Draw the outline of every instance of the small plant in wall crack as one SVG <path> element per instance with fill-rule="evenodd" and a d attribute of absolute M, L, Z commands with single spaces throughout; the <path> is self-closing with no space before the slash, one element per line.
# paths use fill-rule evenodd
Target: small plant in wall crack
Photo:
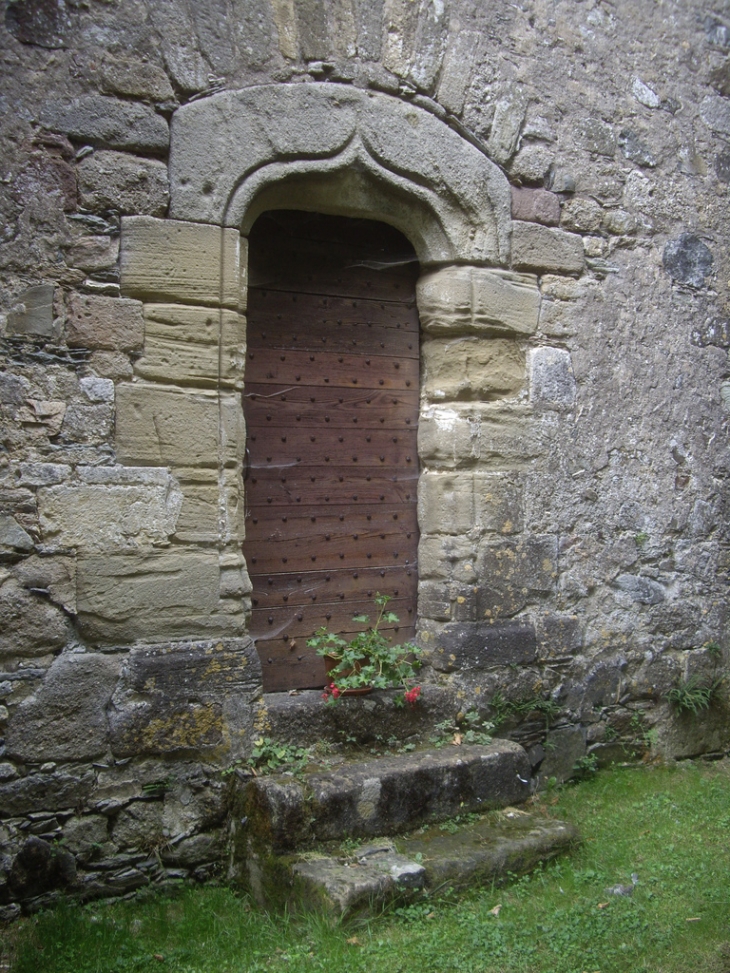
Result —
<path fill-rule="evenodd" d="M 722 682 L 722 678 L 716 678 L 709 682 L 702 682 L 696 674 L 673 687 L 667 694 L 666 698 L 678 711 L 690 713 L 696 717 L 704 710 L 708 710 L 718 689 Z"/>
<path fill-rule="evenodd" d="M 376 620 L 371 626 L 369 615 L 355 615 L 352 621 L 368 624 L 368 628 L 348 640 L 322 626 L 307 642 L 328 665 L 328 681 L 323 694 L 325 701 L 332 704 L 344 695 L 359 694 L 374 689 L 403 688 L 396 700 L 396 705 L 415 705 L 421 694 L 421 686 L 414 685 L 420 662 L 421 649 L 411 643 L 392 645 L 392 638 L 382 632 L 383 625 L 398 624 L 399 618 L 395 613 L 386 610 L 391 597 L 377 593 L 374 600 L 379 610 Z"/>
<path fill-rule="evenodd" d="M 573 766 L 573 775 L 576 780 L 585 780 L 590 778 L 596 774 L 598 770 L 598 759 L 596 754 L 591 753 L 580 757 Z"/>
<path fill-rule="evenodd" d="M 458 716 L 455 720 L 446 720 L 435 725 L 433 734 L 429 739 L 430 744 L 439 749 L 448 745 L 458 746 L 464 744 L 474 744 L 485 745 L 492 742 L 493 723 L 482 719 L 479 713 L 475 710 L 471 710 L 466 713 Z"/>

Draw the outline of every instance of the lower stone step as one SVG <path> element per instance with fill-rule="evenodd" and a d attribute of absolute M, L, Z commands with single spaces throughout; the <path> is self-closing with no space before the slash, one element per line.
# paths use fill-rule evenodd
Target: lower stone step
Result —
<path fill-rule="evenodd" d="M 515 804 L 526 800 L 530 792 L 530 764 L 525 750 L 513 741 L 497 740 L 487 746 L 474 745 L 427 750 L 342 765 L 330 771 L 316 771 L 297 778 L 282 775 L 253 778 L 240 785 L 233 804 L 238 852 L 244 857 L 264 844 L 275 853 L 306 848 L 322 842 L 396 834 L 462 814 Z"/>
<path fill-rule="evenodd" d="M 375 913 L 391 901 L 408 902 L 428 894 L 435 895 L 449 889 L 498 882 L 509 874 L 523 873 L 569 849 L 578 842 L 578 833 L 573 825 L 512 808 L 485 815 L 467 815 L 468 820 L 431 826 L 409 836 L 363 845 L 349 855 L 331 856 L 313 854 L 280 862 L 277 902 L 263 901 L 266 906 L 282 905 L 282 893 L 286 890 L 286 906 L 293 911 L 319 910 L 337 916 Z"/>

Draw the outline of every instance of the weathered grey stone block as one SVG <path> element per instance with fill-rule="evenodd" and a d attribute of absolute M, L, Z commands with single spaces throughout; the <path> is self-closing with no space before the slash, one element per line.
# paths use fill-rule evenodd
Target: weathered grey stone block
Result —
<path fill-rule="evenodd" d="M 19 815 L 35 812 L 72 808 L 80 805 L 88 799 L 94 786 L 94 773 L 89 769 L 84 769 L 75 773 L 61 770 L 53 772 L 33 773 L 6 783 L 0 783 L 0 806 L 6 815 Z"/>
<path fill-rule="evenodd" d="M 175 220 L 160 220 L 145 216 L 129 216 L 122 219 L 121 258 L 121 285 L 123 294 L 151 302 L 167 302 L 241 309 L 246 304 L 242 289 L 246 263 L 245 245 L 237 230 Z"/>
<path fill-rule="evenodd" d="M 112 209 L 124 215 L 147 215 L 155 217 L 165 216 L 169 198 L 167 165 L 158 161 L 133 157 L 126 153 L 100 150 L 82 160 L 78 168 L 79 201 L 81 205 L 92 212 Z"/>
<path fill-rule="evenodd" d="M 576 134 L 579 144 L 587 151 L 595 155 L 601 155 L 613 159 L 616 147 L 616 140 L 612 126 L 601 118 L 596 116 L 592 116 L 578 121 Z"/>
<path fill-rule="evenodd" d="M 230 465 L 240 465 L 245 443 L 245 429 L 240 399 L 234 394 L 200 390 L 188 391 L 151 385 L 120 383 L 117 388 L 116 437 L 118 458 L 124 463 L 132 465 L 152 464 L 185 467 L 217 467 L 221 461 Z"/>
<path fill-rule="evenodd" d="M 124 662 L 120 682 L 113 696 L 109 715 L 113 752 L 117 757 L 142 754 L 155 755 L 178 753 L 238 753 L 250 742 L 248 738 L 253 731 L 254 710 L 253 703 L 261 688 L 260 663 L 250 638 L 176 642 L 133 649 Z"/>
<path fill-rule="evenodd" d="M 478 46 L 481 37 L 478 32 L 462 29 L 457 32 L 450 32 L 447 39 L 447 48 L 438 85 L 437 98 L 438 102 L 451 112 L 458 115 L 463 109 L 467 90 L 473 71 L 472 53 Z"/>
<path fill-rule="evenodd" d="M 6 330 L 8 334 L 36 336 L 49 338 L 57 336 L 57 329 L 54 323 L 53 307 L 54 289 L 53 284 L 42 284 L 25 289 L 18 297 L 16 306 L 7 316 Z"/>
<path fill-rule="evenodd" d="M 515 85 L 506 95 L 497 102 L 487 145 L 487 153 L 500 164 L 507 163 L 516 150 L 521 129 L 524 122 L 527 101 L 521 86 Z"/>
<path fill-rule="evenodd" d="M 82 861 L 92 854 L 95 846 L 100 846 L 108 840 L 108 820 L 105 816 L 93 814 L 88 814 L 81 816 L 74 816 L 64 823 L 63 830 L 63 840 L 64 846 Z"/>
<path fill-rule="evenodd" d="M 76 443 L 86 443 L 98 445 L 108 442 L 112 433 L 114 410 L 112 402 L 90 404 L 73 402 L 66 409 L 60 431 L 65 440 Z"/>
<path fill-rule="evenodd" d="M 448 407 L 431 407 L 423 410 L 419 421 L 418 436 L 419 455 L 423 460 L 448 467 L 458 466 L 479 456 L 479 424 L 473 420 L 472 416 Z"/>
<path fill-rule="evenodd" d="M 70 627 L 62 611 L 38 596 L 30 593 L 6 572 L 0 569 L 0 660 L 31 658 L 49 654 L 63 647 L 70 636 Z"/>
<path fill-rule="evenodd" d="M 545 660 L 562 659 L 574 656 L 581 651 L 583 644 L 582 634 L 579 620 L 577 616 L 564 614 L 544 614 L 536 618 L 536 627 L 538 642 L 538 651 L 540 658 Z"/>
<path fill-rule="evenodd" d="M 547 594 L 555 589 L 557 577 L 557 538 L 547 535 L 537 535 L 518 540 L 507 540 L 497 543 L 490 542 L 481 546 L 478 573 L 480 585 L 479 597 L 480 607 L 483 617 L 495 619 L 516 614 L 537 594 Z"/>
<path fill-rule="evenodd" d="M 706 277 L 712 272 L 713 262 L 713 255 L 707 246 L 694 234 L 685 232 L 681 234 L 679 238 L 668 242 L 664 248 L 663 259 L 664 267 L 675 280 L 695 288 L 700 288 L 704 286 Z"/>
<path fill-rule="evenodd" d="M 422 389 L 426 397 L 432 401 L 472 400 L 487 401 L 516 394 L 524 384 L 525 372 L 524 351 L 512 340 L 465 337 L 461 338 L 433 338 L 423 342 L 421 349 L 424 372 L 422 379 Z"/>
<path fill-rule="evenodd" d="M 87 95 L 70 100 L 62 97 L 48 100 L 40 112 L 40 122 L 46 128 L 95 145 L 116 149 L 127 149 L 160 152 L 166 151 L 169 144 L 169 131 L 167 121 L 152 109 L 140 104 L 97 95 Z"/>
<path fill-rule="evenodd" d="M 40 895 L 52 889 L 73 887 L 77 880 L 75 858 L 65 849 L 51 846 L 47 841 L 32 835 L 25 842 L 13 861 L 8 878 L 8 887 L 12 898 L 23 899 Z"/>
<path fill-rule="evenodd" d="M 15 518 L 5 514 L 0 514 L 0 555 L 12 555 L 20 553 L 26 553 L 34 549 L 34 544 L 32 538 L 20 525 Z"/>
<path fill-rule="evenodd" d="M 73 22 L 68 9 L 63 5 L 52 3 L 11 3 L 5 8 L 4 27 L 21 43 L 40 47 L 52 50 L 66 48 L 66 39 L 72 28 Z"/>
<path fill-rule="evenodd" d="M 430 334 L 509 332 L 528 335 L 534 333 L 537 327 L 540 298 L 536 280 L 533 276 L 477 267 L 448 267 L 422 275 L 417 284 L 417 299 L 422 330 Z"/>
<path fill-rule="evenodd" d="M 730 135 L 730 105 L 727 99 L 718 95 L 712 94 L 706 96 L 700 104 L 700 116 L 705 124 L 713 131 L 725 135 Z"/>
<path fill-rule="evenodd" d="M 537 650 L 535 628 L 531 622 L 516 621 L 510 622 L 451 623 L 446 625 L 437 640 L 438 646 L 429 653 L 431 664 L 437 669 L 444 672 L 482 670 L 497 665 L 529 664 L 535 661 Z"/>
<path fill-rule="evenodd" d="M 528 358 L 530 377 L 530 400 L 540 408 L 557 410 L 569 408 L 575 403 L 576 385 L 569 351 L 556 348 L 542 347 L 530 350 Z"/>
<path fill-rule="evenodd" d="M 516 269 L 535 270 L 571 274 L 581 274 L 585 265 L 583 242 L 579 236 L 567 233 L 557 228 L 544 227 L 537 224 L 514 221 L 512 233 L 512 264 Z"/>
<path fill-rule="evenodd" d="M 105 277 L 116 278 L 119 253 L 119 238 L 106 235 L 78 237 L 63 246 L 63 250 L 66 262 L 69 267 L 86 271 L 91 274 L 103 273 Z"/>
<path fill-rule="evenodd" d="M 34 555 L 26 558 L 14 567 L 14 574 L 26 589 L 34 588 L 46 591 L 51 600 L 74 615 L 76 611 L 76 565 L 74 556 L 42 556 Z"/>
<path fill-rule="evenodd" d="M 9 756 L 22 761 L 55 761 L 92 759 L 106 751 L 109 745 L 106 711 L 121 665 L 120 657 L 93 653 L 64 653 L 54 661 L 36 692 L 18 705 L 7 726 L 6 743 Z"/>
<path fill-rule="evenodd" d="M 161 68 L 149 61 L 106 54 L 99 71 L 102 92 L 106 94 L 118 95 L 161 102 L 174 99 L 174 93 L 167 76 Z"/>
<path fill-rule="evenodd" d="M 381 903 L 416 892 L 424 887 L 426 873 L 423 865 L 396 852 L 394 848 L 380 844 L 369 847 L 365 846 L 358 851 L 359 858 L 357 867 L 332 859 L 299 862 L 292 866 L 293 878 L 302 901 L 310 905 L 316 903 L 335 915 L 352 914 L 360 908 L 366 909 L 375 901 Z"/>
<path fill-rule="evenodd" d="M 451 599 L 449 591 L 449 585 L 444 581 L 420 581 L 418 588 L 418 609 L 420 618 L 441 621 L 448 621 L 451 617 Z"/>
<path fill-rule="evenodd" d="M 667 596 L 662 585 L 649 578 L 627 574 L 621 574 L 615 580 L 615 584 L 619 589 L 628 593 L 633 601 L 643 604 L 652 605 L 663 602 Z"/>
<path fill-rule="evenodd" d="M 129 803 L 119 813 L 114 820 L 111 838 L 121 849 L 132 848 L 147 850 L 162 842 L 163 838 L 163 828 L 162 823 L 163 803 L 157 800 L 153 801 L 136 800 Z"/>
<path fill-rule="evenodd" d="M 220 541 L 236 540 L 240 542 L 245 537 L 245 518 L 243 481 L 239 470 L 227 469 L 219 476 L 216 470 L 185 470 L 180 483 L 183 494 L 183 499 L 175 531 L 176 539 L 196 543 L 210 543 Z"/>
<path fill-rule="evenodd" d="M 246 322 L 243 316 L 229 310 L 166 305 L 145 305 L 145 335 L 144 354 L 135 364 L 135 373 L 146 379 L 188 385 L 200 385 L 242 388 L 245 363 L 246 335 Z"/>
<path fill-rule="evenodd" d="M 555 160 L 555 151 L 544 144 L 527 141 L 523 143 L 509 165 L 509 170 L 511 178 L 522 183 L 535 184 L 545 184 Z"/>
<path fill-rule="evenodd" d="M 572 683 L 568 683 L 565 707 L 579 719 L 590 718 L 594 709 L 618 703 L 621 694 L 622 678 L 622 669 L 626 661 L 620 657 L 610 662 L 598 662 L 581 678 L 575 678 Z"/>
<path fill-rule="evenodd" d="M 595 233 L 600 229 L 605 212 L 602 206 L 591 198 L 583 196 L 576 196 L 566 201 L 562 208 L 560 224 L 564 229 L 579 233 Z"/>
<path fill-rule="evenodd" d="M 420 578 L 451 579 L 473 584 L 477 576 L 475 563 L 476 559 L 475 542 L 465 536 L 421 535 L 418 552 L 419 574 Z"/>
<path fill-rule="evenodd" d="M 68 297 L 67 308 L 66 331 L 68 344 L 73 347 L 115 350 L 133 350 L 142 346 L 144 338 L 144 321 L 141 303 L 134 300 L 79 294 L 74 292 Z"/>
<path fill-rule="evenodd" d="M 586 753 L 586 730 L 581 727 L 563 727 L 552 730 L 546 737 L 546 755 L 541 765 L 538 779 L 540 784 L 544 786 L 550 778 L 555 778 L 558 783 L 563 783 L 576 775 L 576 765 Z"/>

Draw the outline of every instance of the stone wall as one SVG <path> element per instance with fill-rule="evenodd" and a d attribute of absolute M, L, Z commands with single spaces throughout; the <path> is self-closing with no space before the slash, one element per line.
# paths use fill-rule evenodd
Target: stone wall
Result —
<path fill-rule="evenodd" d="M 249 583 L 243 558 L 242 411 L 245 347 L 246 234 L 259 211 L 287 204 L 390 221 L 409 236 L 421 261 L 422 401 L 419 428 L 419 632 L 430 661 L 423 681 L 461 707 L 496 712 L 528 748 L 541 777 L 564 776 L 587 751 L 604 762 L 650 753 L 673 757 L 722 752 L 730 746 L 727 685 L 698 720 L 676 712 L 665 694 L 685 680 L 716 681 L 726 670 L 729 289 L 730 9 L 726 3 L 424 0 L 194 0 L 64 3 L 59 0 L 16 0 L 5 3 L 1 46 L 0 339 L 0 909 L 6 917 L 68 889 L 83 897 L 125 893 L 146 885 L 206 878 L 219 863 L 226 811 L 222 771 L 246 751 L 265 718 L 257 657 L 246 632 Z"/>

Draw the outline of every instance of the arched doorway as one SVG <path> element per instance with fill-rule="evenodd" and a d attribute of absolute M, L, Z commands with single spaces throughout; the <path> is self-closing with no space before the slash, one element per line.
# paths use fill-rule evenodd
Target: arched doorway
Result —
<path fill-rule="evenodd" d="M 402 642 L 415 635 L 417 583 L 417 430 L 419 403 L 419 328 L 414 289 L 420 268 L 412 246 L 397 230 L 379 222 L 293 211 L 272 211 L 260 216 L 250 233 L 247 351 L 244 403 L 247 430 L 245 554 L 253 586 L 251 631 L 261 658 L 266 692 L 324 685 L 324 665 L 305 641 L 321 624 L 344 634 L 358 630 L 353 614 L 374 614 L 374 596 L 378 592 L 392 596 L 391 608 L 401 619 L 392 636 Z"/>

